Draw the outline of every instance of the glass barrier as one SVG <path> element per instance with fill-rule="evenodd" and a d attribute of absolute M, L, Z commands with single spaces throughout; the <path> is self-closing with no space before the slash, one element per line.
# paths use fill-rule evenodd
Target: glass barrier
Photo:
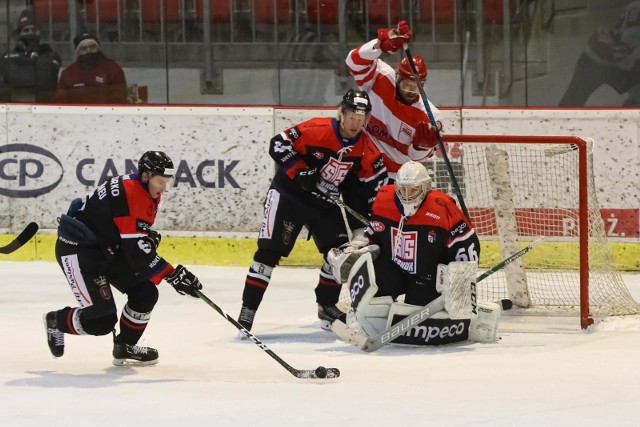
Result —
<path fill-rule="evenodd" d="M 429 74 L 425 90 L 430 99 L 438 106 L 528 106 L 533 107 L 640 106 L 640 50 L 640 2 L 612 0 L 603 3 L 584 0 L 498 0 L 29 0 L 29 11 L 24 13 L 25 1 L 9 0 L 0 12 L 0 43 L 6 52 L 0 65 L 0 102 L 202 104 L 312 106 L 336 105 L 347 88 L 356 86 L 344 62 L 351 50 L 377 37 L 378 28 L 391 28 L 404 18 L 413 32 L 412 54 L 425 56 Z M 384 54 L 379 58 L 395 68 L 402 54 Z"/>

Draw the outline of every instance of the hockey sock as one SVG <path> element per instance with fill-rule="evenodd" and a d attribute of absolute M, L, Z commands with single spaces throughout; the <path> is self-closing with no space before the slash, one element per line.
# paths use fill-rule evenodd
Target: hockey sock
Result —
<path fill-rule="evenodd" d="M 326 261 L 320 270 L 318 286 L 315 288 L 316 300 L 317 303 L 324 306 L 334 306 L 338 301 L 342 285 L 336 281 L 331 272 L 331 268 Z"/>
<path fill-rule="evenodd" d="M 253 310 L 257 310 L 262 300 L 271 279 L 271 275 L 274 267 L 255 261 L 254 261 L 251 266 L 245 280 L 245 285 L 243 293 L 243 306 Z"/>
<path fill-rule="evenodd" d="M 82 309 L 77 308 L 66 307 L 62 309 L 57 311 L 56 314 L 57 329 L 65 333 L 77 335 L 82 335 L 86 334 L 82 325 L 81 321 L 81 317 Z"/>
<path fill-rule="evenodd" d="M 115 338 L 115 342 L 120 343 L 125 343 L 130 345 L 134 345 L 138 342 L 145 330 L 150 319 L 151 312 L 141 313 L 130 308 L 128 302 L 124 307 L 121 315 L 119 324 L 120 328 L 120 334 Z"/>

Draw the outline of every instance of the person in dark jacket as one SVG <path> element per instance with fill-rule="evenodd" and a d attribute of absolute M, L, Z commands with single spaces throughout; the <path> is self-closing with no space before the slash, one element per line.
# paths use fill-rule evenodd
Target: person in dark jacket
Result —
<path fill-rule="evenodd" d="M 103 54 L 99 40 L 95 35 L 87 32 L 76 35 L 74 39 L 76 61 L 62 71 L 54 98 L 54 102 L 68 104 L 122 104 L 127 103 L 126 82 L 124 71 L 116 62 L 108 58 Z"/>
<path fill-rule="evenodd" d="M 36 23 L 35 16 L 31 10 L 27 9 L 21 13 L 17 27 L 14 31 L 17 41 L 15 48 L 0 57 L 0 102 L 48 102 L 56 88 L 61 61 L 60 56 L 47 44 L 40 43 L 41 35 Z"/>

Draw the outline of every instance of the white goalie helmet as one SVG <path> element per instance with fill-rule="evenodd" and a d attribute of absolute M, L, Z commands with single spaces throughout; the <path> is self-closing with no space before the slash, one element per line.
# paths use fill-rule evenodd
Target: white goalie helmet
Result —
<path fill-rule="evenodd" d="M 401 166 L 396 175 L 395 190 L 398 197 L 403 206 L 404 211 L 404 215 L 408 217 L 413 215 L 424 200 L 432 187 L 432 179 L 424 165 L 413 161 L 409 161 Z"/>

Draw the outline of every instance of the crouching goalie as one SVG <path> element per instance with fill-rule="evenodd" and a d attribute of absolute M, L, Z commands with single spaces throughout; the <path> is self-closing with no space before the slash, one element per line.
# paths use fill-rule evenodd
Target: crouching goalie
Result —
<path fill-rule="evenodd" d="M 422 164 L 410 161 L 400 168 L 394 184 L 381 187 L 372 207 L 370 225 L 349 243 L 331 251 L 328 257 L 335 277 L 348 284 L 352 308 L 347 318 L 347 326 L 371 337 L 379 335 L 389 327 L 416 310 L 442 296 L 445 308 L 395 339 L 395 343 L 422 345 L 439 345 L 468 340 L 491 343 L 497 339 L 497 323 L 502 309 L 497 303 L 476 303 L 475 280 L 480 252 L 479 240 L 472 226 L 450 196 L 431 188 L 431 178 Z M 404 294 L 403 303 L 397 300 Z"/>

